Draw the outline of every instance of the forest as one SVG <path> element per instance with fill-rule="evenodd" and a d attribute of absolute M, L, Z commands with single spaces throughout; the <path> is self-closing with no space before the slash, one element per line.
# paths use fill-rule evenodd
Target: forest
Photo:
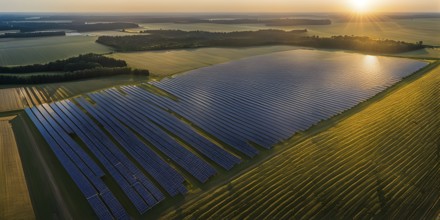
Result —
<path fill-rule="evenodd" d="M 64 36 L 67 34 L 63 31 L 43 31 L 39 32 L 24 32 L 12 33 L 8 33 L 0 34 L 0 38 L 21 38 L 40 37 L 59 36 Z"/>
<path fill-rule="evenodd" d="M 41 74 L 28 76 L 0 75 L 0 84 L 35 84 L 50 83 L 71 81 L 88 79 L 102 77 L 106 77 L 118 75 L 135 75 L 148 76 L 150 71 L 146 70 L 133 69 L 126 67 L 119 67 L 117 68 L 101 68 L 87 69 L 70 72 L 55 75 L 51 74 Z"/>
<path fill-rule="evenodd" d="M 352 50 L 356 51 L 378 53 L 400 53 L 424 48 L 423 42 L 410 43 L 401 41 L 375 39 L 367 37 L 357 36 L 336 36 L 330 37 L 306 36 L 307 29 L 290 31 L 276 30 L 243 31 L 226 33 L 222 32 L 189 31 L 171 30 L 147 30 L 142 32 L 150 35 L 122 36 L 100 36 L 97 40 L 98 43 L 112 47 L 119 51 L 140 51 L 153 50 L 176 49 L 211 47 L 241 47 L 254 46 L 281 45 L 304 46 L 308 47 L 334 49 Z"/>
<path fill-rule="evenodd" d="M 85 54 L 63 60 L 59 60 L 43 64 L 37 64 L 21 66 L 0 67 L 0 84 L 35 84 L 60 82 L 108 76 L 121 75 L 140 75 L 149 76 L 149 70 L 141 70 L 128 68 L 126 61 L 111 58 L 96 54 Z"/>
<path fill-rule="evenodd" d="M 37 22 L 12 22 L 4 21 L 0 23 L 0 30 L 4 31 L 7 30 L 19 30 L 22 32 L 32 32 L 44 30 L 72 30 L 80 32 L 98 31 L 105 30 L 123 29 L 132 28 L 136 28 L 140 26 L 134 23 L 121 22 L 99 23 L 76 22 L 66 23 L 44 22 L 39 23 Z"/>
<path fill-rule="evenodd" d="M 90 53 L 90 54 L 81 55 L 63 60 L 59 60 L 51 62 L 44 64 L 36 64 L 21 66 L 10 66 L 4 67 L 0 66 L 0 73 L 16 74 L 20 74 L 40 72 L 71 72 L 81 70 L 106 67 L 104 68 L 126 67 L 127 63 L 123 60 L 119 60 L 107 57 L 102 55 Z"/>
<path fill-rule="evenodd" d="M 187 18 L 150 18 L 148 19 L 144 19 L 143 22 L 150 23 L 162 23 L 166 22 L 179 23 L 188 23 L 186 24 L 195 23 L 202 23 L 225 24 L 264 24 L 268 26 L 284 26 L 307 25 L 329 25 L 332 23 L 330 19 L 289 19 L 291 18 L 283 19 L 255 19 L 251 18 L 231 19 L 209 19 Z"/>

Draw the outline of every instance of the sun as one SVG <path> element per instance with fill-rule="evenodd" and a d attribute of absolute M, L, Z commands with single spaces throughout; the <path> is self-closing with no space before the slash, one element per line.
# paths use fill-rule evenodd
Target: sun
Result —
<path fill-rule="evenodd" d="M 369 1 L 367 0 L 350 0 L 351 7 L 355 12 L 359 13 L 363 13 L 368 11 L 369 7 Z"/>

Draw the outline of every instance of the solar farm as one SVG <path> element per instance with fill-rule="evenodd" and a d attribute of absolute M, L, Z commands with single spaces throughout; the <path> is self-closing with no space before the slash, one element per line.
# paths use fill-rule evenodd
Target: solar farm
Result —
<path fill-rule="evenodd" d="M 253 57 L 195 70 L 172 77 L 136 85 L 127 85 L 90 93 L 48 104 L 38 104 L 24 110 L 31 120 L 57 159 L 90 206 L 90 211 L 100 219 L 128 219 L 132 216 L 144 216 L 161 204 L 187 195 L 221 175 L 243 169 L 240 165 L 287 141 L 295 134 L 303 132 L 317 124 L 350 109 L 384 91 L 396 83 L 427 66 L 428 62 L 414 60 L 339 52 L 329 52 L 310 50 L 294 50 Z"/>
<path fill-rule="evenodd" d="M 440 68 L 437 68 L 413 82 L 399 85 L 390 95 L 372 104 L 342 121 L 338 125 L 296 143 L 290 141 L 286 143 L 286 150 L 220 187 L 209 191 L 186 202 L 179 207 L 163 214 L 161 219 L 285 219 L 355 219 L 359 218 L 374 219 L 434 219 L 438 218 L 440 206 L 439 200 L 440 192 L 439 188 L 440 176 L 439 170 L 440 118 L 438 111 L 440 107 Z"/>

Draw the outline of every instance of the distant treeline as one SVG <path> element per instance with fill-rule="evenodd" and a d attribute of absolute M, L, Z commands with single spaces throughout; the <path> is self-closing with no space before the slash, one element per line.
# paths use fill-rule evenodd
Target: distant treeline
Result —
<path fill-rule="evenodd" d="M 0 66 L 0 73 L 8 73 L 20 74 L 40 72 L 71 72 L 88 69 L 101 68 L 105 68 L 126 67 L 127 63 L 124 61 L 111 58 L 101 55 L 91 53 L 91 54 L 80 55 L 76 57 L 69 58 L 64 60 L 59 60 L 51 62 L 44 64 L 35 64 L 31 65 L 19 66 L 4 67 Z"/>
<path fill-rule="evenodd" d="M 429 12 L 425 13 L 395 13 L 382 15 L 390 19 L 414 19 L 433 18 L 440 18 L 440 13 L 436 12 Z"/>
<path fill-rule="evenodd" d="M 264 24 L 268 26 L 284 26 L 307 25 L 330 25 L 332 20 L 326 19 L 174 19 L 157 19 L 151 18 L 153 19 L 147 19 L 143 22 L 150 23 L 163 22 L 168 20 L 168 22 L 179 23 L 204 23 L 225 24 Z"/>
<path fill-rule="evenodd" d="M 64 36 L 67 34 L 63 31 L 45 31 L 43 32 L 27 32 L 9 33 L 5 33 L 2 35 L 0 35 L 0 38 L 25 38 L 38 37 L 57 36 Z"/>
<path fill-rule="evenodd" d="M 4 67 L 0 67 L 0 84 L 35 84 L 60 82 L 108 76 L 121 75 L 140 75 L 149 76 L 149 70 L 140 70 L 128 68 L 125 61 L 111 58 L 96 54 L 86 54 L 62 60 L 59 60 L 45 64 L 37 64 L 21 66 Z"/>
<path fill-rule="evenodd" d="M 276 42 L 283 42 L 293 38 L 297 38 L 303 35 L 308 30 L 296 30 L 287 32 L 279 30 L 262 30 L 254 32 L 253 31 L 233 32 L 222 33 L 218 32 L 192 31 L 168 30 L 147 30 L 142 33 L 149 33 L 149 35 L 119 36 L 102 36 L 97 39 L 97 42 L 114 48 L 120 51 L 136 51 L 151 50 L 174 49 L 189 48 L 212 47 L 232 47 L 280 44 Z"/>
<path fill-rule="evenodd" d="M 41 16 L 33 21 L 67 20 L 73 21 L 73 23 L 98 22 L 117 22 L 140 23 L 204 23 L 227 24 L 260 24 L 284 26 L 285 25 L 330 25 L 332 20 L 319 18 L 314 19 L 308 18 L 285 18 L 293 15 L 291 14 L 280 14 L 266 15 L 252 16 L 243 14 L 240 18 L 221 15 L 226 19 L 211 19 L 212 16 L 206 16 L 202 15 L 198 16 L 185 16 L 169 15 L 166 17 L 157 17 L 138 15 L 122 15 L 118 16 L 108 15 L 59 15 Z M 0 16 L 0 22 L 15 21 L 26 22 L 26 17 L 22 17 L 18 15 L 14 16 Z"/>
<path fill-rule="evenodd" d="M 141 70 L 133 69 L 126 67 L 119 67 L 117 68 L 100 68 L 80 70 L 76 71 L 59 74 L 40 74 L 36 75 L 26 76 L 0 75 L 0 84 L 35 84 L 50 83 L 70 81 L 87 79 L 101 77 L 105 77 L 119 75 L 136 75 L 149 76 L 149 70 Z"/>
<path fill-rule="evenodd" d="M 271 19 L 273 20 L 268 20 L 264 22 L 265 25 L 270 26 L 288 26 L 307 25 L 329 25 L 332 23 L 331 20 L 327 19 L 322 19 L 318 20 L 314 19 Z"/>
<path fill-rule="evenodd" d="M 102 36 L 97 39 L 97 42 L 114 48 L 120 51 L 135 51 L 152 50 L 175 49 L 191 48 L 210 47 L 241 47 L 252 46 L 275 45 L 284 45 L 303 46 L 319 48 L 354 50 L 363 52 L 384 53 L 397 53 L 410 51 L 424 48 L 423 42 L 412 43 L 390 40 L 377 40 L 366 37 L 350 36 L 338 36 L 323 38 L 316 36 L 303 36 L 307 30 L 296 30 L 292 31 L 272 30 L 248 31 L 224 33 L 218 33 L 199 31 L 161 30 L 152 30 L 144 32 L 150 35 L 122 36 Z"/>
<path fill-rule="evenodd" d="M 22 32 L 31 32 L 47 30 L 74 30 L 80 32 L 82 32 L 108 30 L 120 29 L 135 28 L 139 27 L 139 25 L 134 23 L 117 22 L 105 23 L 95 23 L 89 24 L 85 22 L 60 23 L 47 22 L 37 23 L 39 22 L 0 22 L 0 30 L 19 30 Z"/>
<path fill-rule="evenodd" d="M 368 37 L 354 36 L 334 36 L 326 38 L 322 38 L 315 36 L 303 38 L 299 41 L 297 45 L 301 46 L 305 46 L 318 48 L 337 49 L 352 50 L 365 52 L 378 53 L 399 53 L 422 49 L 424 46 L 422 41 L 415 43 L 410 43 L 402 41 L 388 40 L 380 40 L 372 39 Z"/>

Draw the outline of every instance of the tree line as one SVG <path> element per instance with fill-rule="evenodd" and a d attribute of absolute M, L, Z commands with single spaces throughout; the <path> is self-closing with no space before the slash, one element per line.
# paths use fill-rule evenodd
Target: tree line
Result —
<path fill-rule="evenodd" d="M 0 84 L 35 84 L 50 83 L 71 81 L 78 80 L 88 79 L 102 77 L 106 77 L 118 75 L 130 75 L 149 76 L 149 70 L 143 70 L 133 69 L 126 67 L 119 67 L 117 68 L 100 68 L 80 70 L 72 72 L 65 73 L 59 74 L 41 74 L 28 76 L 0 75 Z"/>
<path fill-rule="evenodd" d="M 376 53 L 397 53 L 410 51 L 420 49 L 425 47 L 422 42 L 410 43 L 401 41 L 373 39 L 368 37 L 352 36 L 335 36 L 331 37 L 305 36 L 307 29 L 302 30 L 285 31 L 281 30 L 268 30 L 250 31 L 230 32 L 226 33 L 220 32 L 190 31 L 172 30 L 148 30 L 143 32 L 150 35 L 120 36 L 100 36 L 97 40 L 97 42 L 114 48 L 120 51 L 138 51 L 153 50 L 176 49 L 210 47 L 243 47 L 250 46 L 281 45 L 304 46 L 308 47 L 353 50 Z"/>
<path fill-rule="evenodd" d="M 41 32 L 27 32 L 9 33 L 4 33 L 2 36 L 0 33 L 0 38 L 22 38 L 39 37 L 58 36 L 64 36 L 67 34 L 63 31 L 43 31 Z"/>
<path fill-rule="evenodd" d="M 90 53 L 62 60 L 55 61 L 44 64 L 37 64 L 21 66 L 0 67 L 0 84 L 31 84 L 50 83 L 86 79 L 118 75 L 138 75 L 149 76 L 149 70 L 141 70 L 128 68 L 126 61 L 110 58 L 102 55 Z"/>
<path fill-rule="evenodd" d="M 21 22 L 17 23 L 5 22 L 0 22 L 0 30 L 19 30 L 22 32 L 33 32 L 47 30 L 74 30 L 80 32 L 98 31 L 105 30 L 125 29 L 130 28 L 136 28 L 140 26 L 134 23 L 124 22 L 97 23 L 87 23 L 82 21 L 80 22 L 63 23 L 45 22 L 38 23 L 36 22 Z"/>
<path fill-rule="evenodd" d="M 99 68 L 103 68 L 126 67 L 127 63 L 123 60 L 119 60 L 107 57 L 102 55 L 90 53 L 62 60 L 58 60 L 44 64 L 36 64 L 20 66 L 0 66 L 0 73 L 11 73 L 20 74 L 40 72 L 71 72 L 81 70 Z"/>

